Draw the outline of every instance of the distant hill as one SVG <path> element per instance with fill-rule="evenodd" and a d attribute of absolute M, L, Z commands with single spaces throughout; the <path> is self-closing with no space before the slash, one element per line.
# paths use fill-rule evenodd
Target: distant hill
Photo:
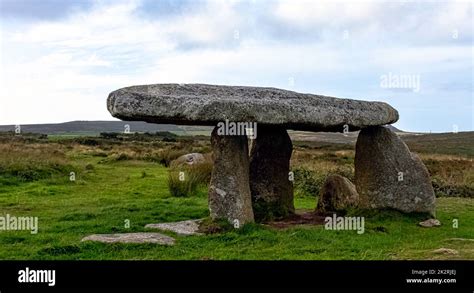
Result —
<path fill-rule="evenodd" d="M 399 132 L 395 131 L 403 141 L 407 144 L 411 151 L 418 152 L 436 154 L 449 154 L 461 156 L 466 156 L 470 158 L 474 158 L 474 131 L 453 133 L 421 133 Z M 331 144 L 345 144 L 350 149 L 354 149 L 359 132 L 350 132 L 346 134 L 338 133 L 316 132 L 288 131 L 292 140 L 296 145 L 319 146 Z"/>
<path fill-rule="evenodd" d="M 182 131 L 182 129 L 175 125 L 167 124 L 155 124 L 137 121 L 71 121 L 71 122 L 48 124 L 29 124 L 21 125 L 21 131 L 24 132 L 51 134 L 77 133 L 90 134 L 98 134 L 102 132 L 123 132 L 126 124 L 130 126 L 130 132 L 146 132 L 169 131 Z M 0 131 L 15 131 L 15 125 L 0 125 Z"/>
<path fill-rule="evenodd" d="M 292 140 L 297 141 L 314 141 L 330 143 L 355 144 L 359 133 L 359 131 L 349 132 L 345 134 L 338 132 L 319 132 L 297 131 L 289 131 L 289 134 Z M 391 125 L 386 125 L 387 128 L 401 136 L 412 134 L 412 133 L 403 131 Z"/>

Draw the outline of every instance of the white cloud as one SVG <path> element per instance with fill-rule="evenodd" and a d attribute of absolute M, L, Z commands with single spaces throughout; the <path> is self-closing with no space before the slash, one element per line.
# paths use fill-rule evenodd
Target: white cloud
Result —
<path fill-rule="evenodd" d="M 43 22 L 35 23 L 22 32 L 13 27 L 2 27 L 2 31 L 6 37 L 2 41 L 2 46 L 6 50 L 2 65 L 2 85 L 1 89 L 2 105 L 0 123 L 27 123 L 68 120 L 73 119 L 104 119 L 109 117 L 105 107 L 105 99 L 108 93 L 116 88 L 133 84 L 166 80 L 182 80 L 182 76 L 187 76 L 188 81 L 195 80 L 206 68 L 203 62 L 195 59 L 195 71 L 184 64 L 192 65 L 194 61 L 185 54 L 174 65 L 170 64 L 175 59 L 173 51 L 180 42 L 210 43 L 233 38 L 232 32 L 240 18 L 230 2 L 210 2 L 207 7 L 196 14 L 183 16 L 176 20 L 162 19 L 151 20 L 138 17 L 134 12 L 139 3 L 135 0 L 110 5 L 98 2 L 93 10 L 72 15 L 63 21 Z M 212 59 L 205 55 L 203 61 Z M 61 112 L 52 111 L 61 108 Z"/>
<path fill-rule="evenodd" d="M 140 5 L 140 1 L 125 1 L 112 3 L 97 2 L 91 10 L 79 12 L 59 21 L 37 22 L 20 26 L 4 24 L 0 30 L 3 53 L 0 81 L 0 124 L 22 123 L 58 122 L 76 119 L 112 119 L 105 108 L 105 99 L 110 91 L 127 85 L 166 82 L 193 82 L 288 87 L 288 77 L 302 77 L 307 84 L 296 83 L 301 89 L 324 90 L 326 81 L 347 81 L 346 88 L 361 87 L 353 79 L 375 77 L 374 84 L 378 82 L 378 74 L 403 70 L 414 73 L 453 71 L 465 69 L 466 60 L 472 60 L 471 45 L 459 41 L 472 36 L 472 29 L 468 25 L 472 20 L 472 11 L 467 3 L 430 5 L 428 10 L 421 5 L 393 3 L 365 2 L 352 3 L 327 1 L 309 2 L 289 1 L 267 2 L 263 13 L 256 5 L 243 12 L 239 1 L 209 1 L 201 9 L 175 17 L 155 18 L 140 17 L 135 11 Z M 278 25 L 285 31 L 296 34 L 294 39 L 276 34 Z M 452 39 L 452 27 L 459 29 L 460 40 Z M 349 38 L 344 40 L 341 33 L 346 29 L 350 32 Z M 321 37 L 316 39 L 311 33 L 316 30 L 322 32 Z M 235 29 L 240 31 L 240 39 L 234 39 Z"/>
<path fill-rule="evenodd" d="M 373 15 L 373 13 L 378 5 L 375 1 L 369 1 L 345 2 L 328 0 L 312 1 L 298 1 L 280 0 L 275 7 L 274 14 L 291 25 L 306 26 L 316 26 L 320 25 L 329 27 L 332 26 L 349 26 L 355 22 L 367 22 Z"/>
<path fill-rule="evenodd" d="M 448 46 L 434 46 L 412 47 L 402 47 L 382 48 L 374 50 L 371 61 L 386 70 L 390 69 L 397 70 L 414 70 L 418 72 L 436 69 L 432 67 L 439 66 L 439 70 L 452 70 L 466 67 L 466 57 L 470 56 L 471 48 L 468 46 L 454 45 Z"/>

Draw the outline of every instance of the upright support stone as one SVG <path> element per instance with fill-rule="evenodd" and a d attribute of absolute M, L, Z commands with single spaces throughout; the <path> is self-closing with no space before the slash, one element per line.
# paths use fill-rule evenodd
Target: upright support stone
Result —
<path fill-rule="evenodd" d="M 212 219 L 226 219 L 236 227 L 254 221 L 249 184 L 249 169 L 248 144 L 246 136 L 236 136 L 218 135 L 216 126 L 211 135 L 211 143 L 213 151 L 213 155 L 214 165 L 211 177 L 208 196 L 210 215 Z"/>
<path fill-rule="evenodd" d="M 355 184 L 360 197 L 359 206 L 363 208 L 390 208 L 409 213 L 413 212 L 435 214 L 435 196 L 428 171 L 425 166 L 416 154 L 410 152 L 406 144 L 394 133 L 385 127 L 377 126 L 363 129 L 359 134 L 356 145 L 355 164 Z"/>
<path fill-rule="evenodd" d="M 290 160 L 292 152 L 292 142 L 286 130 L 281 127 L 259 126 L 256 139 L 252 142 L 252 148 L 250 154 L 250 186 L 252 197 L 252 202 L 255 219 L 259 221 L 269 219 L 284 217 L 294 213 L 293 194 L 293 185 L 289 178 L 289 172 Z"/>

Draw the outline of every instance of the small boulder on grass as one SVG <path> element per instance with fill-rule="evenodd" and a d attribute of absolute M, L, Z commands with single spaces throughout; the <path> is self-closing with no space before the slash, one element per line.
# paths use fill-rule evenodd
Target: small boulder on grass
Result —
<path fill-rule="evenodd" d="M 353 183 L 346 178 L 339 175 L 335 174 L 333 175 L 329 175 L 321 188 L 317 205 L 316 212 L 339 212 L 347 210 L 347 208 L 356 207 L 359 199 L 359 196 Z"/>
<path fill-rule="evenodd" d="M 419 226 L 427 228 L 434 227 L 442 226 L 439 220 L 435 219 L 429 219 L 424 221 L 423 221 L 418 224 Z"/>
<path fill-rule="evenodd" d="M 200 153 L 190 153 L 181 156 L 171 162 L 171 166 L 173 166 L 192 165 L 196 164 L 203 163 L 207 160 L 206 159 L 204 155 Z"/>

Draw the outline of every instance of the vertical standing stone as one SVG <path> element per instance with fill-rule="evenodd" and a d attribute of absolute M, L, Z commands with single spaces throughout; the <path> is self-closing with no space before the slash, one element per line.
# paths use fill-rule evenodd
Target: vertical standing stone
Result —
<path fill-rule="evenodd" d="M 385 127 L 377 126 L 363 129 L 359 134 L 356 145 L 355 164 L 355 184 L 360 197 L 359 206 L 363 208 L 390 208 L 409 213 L 414 212 L 435 214 L 435 196 L 428 171 L 425 166 L 416 154 L 410 152 L 406 144 L 394 133 Z"/>
<path fill-rule="evenodd" d="M 264 220 L 284 217 L 295 212 L 293 201 L 293 185 L 289 178 L 289 172 L 290 160 L 292 152 L 292 142 L 286 130 L 280 127 L 263 126 L 259 126 L 256 138 L 252 144 L 252 148 L 250 154 L 250 186 L 254 213 L 256 220 Z"/>
<path fill-rule="evenodd" d="M 217 134 L 217 127 L 215 127 L 211 135 L 211 144 L 213 151 L 214 164 L 209 189 L 209 203 L 210 215 L 212 219 L 226 219 L 236 227 L 254 221 L 249 184 L 249 169 L 248 144 L 246 136 L 229 136 Z"/>

